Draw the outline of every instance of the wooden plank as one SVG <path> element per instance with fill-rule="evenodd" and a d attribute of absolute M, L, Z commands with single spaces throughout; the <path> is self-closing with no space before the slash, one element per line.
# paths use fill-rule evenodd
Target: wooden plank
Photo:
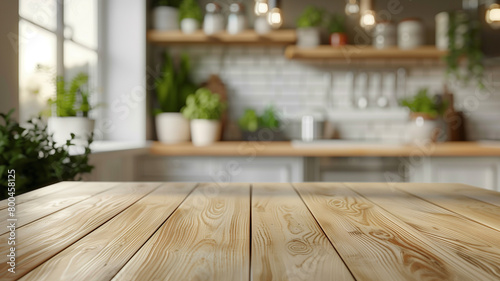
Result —
<path fill-rule="evenodd" d="M 186 197 L 196 184 L 192 183 L 169 183 L 161 186 L 153 192 L 149 194 L 88 235 L 78 241 L 38 267 L 23 277 L 21 280 L 110 280 L 153 234 L 172 213 Z"/>
<path fill-rule="evenodd" d="M 16 227 L 18 228 L 60 210 L 86 199 L 96 194 L 104 191 L 112 187 L 117 185 L 117 183 L 94 183 L 92 184 L 88 184 L 77 186 L 74 188 L 68 188 L 37 199 L 26 202 L 16 207 L 16 216 L 17 220 Z M 7 220 L 0 221 L 0 235 L 8 232 L 7 226 L 8 224 Z M 7 217 L 8 213 L 7 209 L 0 210 L 0 217 Z"/>
<path fill-rule="evenodd" d="M 371 46 L 365 45 L 348 45 L 340 47 L 333 47 L 328 45 L 324 45 L 313 48 L 302 48 L 294 45 L 292 46 L 288 46 L 285 51 L 285 56 L 290 59 L 340 59 L 348 61 L 352 59 L 424 59 L 439 59 L 445 56 L 448 52 L 437 49 L 435 46 L 425 46 L 409 50 L 405 50 L 397 48 L 377 49 Z"/>
<path fill-rule="evenodd" d="M 424 146 L 404 145 L 363 144 L 357 143 L 343 143 L 345 144 L 334 143 L 327 145 L 294 146 L 289 142 L 264 142 L 252 141 L 248 142 L 236 141 L 221 141 L 207 146 L 197 147 L 192 145 L 192 143 L 164 144 L 155 141 L 150 148 L 150 153 L 158 155 L 175 156 L 283 156 L 312 156 L 325 157 L 329 156 L 334 157 L 347 156 L 369 157 L 373 156 L 382 157 L 409 157 L 421 152 L 429 156 L 500 156 L 500 146 L 496 147 L 483 145 L 473 142 L 439 143 L 433 144 L 432 149 Z"/>
<path fill-rule="evenodd" d="M 387 210 L 434 242 L 454 253 L 455 258 L 461 260 L 469 265 L 466 270 L 477 280 L 500 280 L 500 236 L 498 232 L 490 228 L 467 219 L 461 216 L 392 187 L 386 183 L 358 183 L 346 185 L 372 202 Z"/>
<path fill-rule="evenodd" d="M 393 215 L 354 192 L 341 184 L 329 183 L 305 183 L 301 184 L 294 184 L 310 210 L 357 280 L 475 280 L 467 270 L 467 264 L 458 260 L 446 249 L 428 239 Z"/>
<path fill-rule="evenodd" d="M 403 184 L 399 184 L 395 187 L 408 192 L 409 192 L 423 199 L 456 213 L 500 231 L 500 206 L 495 205 L 474 199 L 445 188 L 441 190 L 440 187 L 446 187 L 441 184 L 430 184 L 408 183 Z"/>
<path fill-rule="evenodd" d="M 495 191 L 485 189 L 464 184 L 448 183 L 437 184 L 438 189 L 443 191 L 446 190 L 446 192 L 460 194 L 464 196 L 488 203 L 493 205 L 500 206 L 500 193 Z"/>
<path fill-rule="evenodd" d="M 249 236 L 250 216 L 250 191 L 249 184 L 225 184 L 221 187 L 216 183 L 199 185 L 195 190 L 152 237 L 117 274 L 113 280 L 243 280 L 249 279 L 249 256 L 250 240 Z"/>
<path fill-rule="evenodd" d="M 351 274 L 305 205 L 290 184 L 252 184 L 252 237 L 251 272 L 254 280 L 354 280 Z"/>
<path fill-rule="evenodd" d="M 0 248 L 0 280 L 13 280 L 22 276 L 86 235 L 158 187 L 160 183 L 123 183 L 123 184 L 78 203 L 74 205 L 47 216 L 41 220 L 32 223 L 18 229 L 16 235 L 16 273 L 13 274 L 7 271 L 8 266 L 7 261 L 8 248 L 4 247 Z M 0 236 L 0 245 L 7 245 L 7 241 L 9 233 Z"/>
<path fill-rule="evenodd" d="M 54 194 L 57 192 L 63 191 L 69 189 L 75 188 L 79 185 L 84 184 L 81 182 L 71 182 L 65 181 L 67 182 L 61 182 L 54 184 L 19 195 L 15 197 L 16 206 L 17 205 L 43 197 L 49 195 Z M 7 199 L 0 201 L 0 210 L 7 208 L 7 203 L 8 203 Z"/>

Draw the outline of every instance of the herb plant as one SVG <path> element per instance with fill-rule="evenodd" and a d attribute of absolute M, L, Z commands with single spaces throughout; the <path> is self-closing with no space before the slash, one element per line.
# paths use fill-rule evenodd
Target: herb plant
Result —
<path fill-rule="evenodd" d="M 280 125 L 279 117 L 278 116 L 277 112 L 274 107 L 270 106 L 268 107 L 267 107 L 263 113 L 259 118 L 259 127 L 261 128 L 278 129 Z"/>
<path fill-rule="evenodd" d="M 191 119 L 203 119 L 218 120 L 220 119 L 225 108 L 225 103 L 221 100 L 219 95 L 212 93 L 209 89 L 205 88 L 199 88 L 195 93 L 188 96 L 186 102 L 186 106 L 182 109 L 182 113 L 186 118 Z"/>
<path fill-rule="evenodd" d="M 327 25 L 328 30 L 331 34 L 336 33 L 345 33 L 345 18 L 341 15 L 337 14 L 333 14 L 330 18 Z"/>
<path fill-rule="evenodd" d="M 188 18 L 191 18 L 196 20 L 201 23 L 203 16 L 202 11 L 199 5 L 198 4 L 197 0 L 182 0 L 179 7 L 179 18 L 180 20 Z"/>
<path fill-rule="evenodd" d="M 419 113 L 426 114 L 433 118 L 437 117 L 438 115 L 442 115 L 447 108 L 446 104 L 439 103 L 435 100 L 430 97 L 428 93 L 428 88 L 424 88 L 419 90 L 415 96 L 411 98 L 404 99 L 401 101 L 401 105 L 407 107 L 411 112 L 415 113 Z"/>
<path fill-rule="evenodd" d="M 278 129 L 280 125 L 279 117 L 274 107 L 270 106 L 265 109 L 265 110 L 261 116 L 258 116 L 254 109 L 246 109 L 244 114 L 238 121 L 241 130 L 250 132 L 254 132 L 260 129 L 266 128 L 273 129 Z"/>
<path fill-rule="evenodd" d="M 250 132 L 254 132 L 258 130 L 259 124 L 259 118 L 255 110 L 251 109 L 246 109 L 242 117 L 238 120 L 238 124 L 241 130 Z"/>
<path fill-rule="evenodd" d="M 25 128 L 11 118 L 13 111 L 12 109 L 8 114 L 0 113 L 0 178 L 6 179 L 7 170 L 14 169 L 16 173 L 16 195 L 41 187 L 61 181 L 70 180 L 81 179 L 81 174 L 92 172 L 93 166 L 88 164 L 88 156 L 91 152 L 89 147 L 92 142 L 92 137 L 80 155 L 69 155 L 69 149 L 73 144 L 74 135 L 62 146 L 58 146 L 47 132 L 47 130 L 40 117 L 30 120 Z M 7 197 L 7 192 L 6 181 L 1 181 L 0 186 L 1 190 L 0 195 L 2 199 Z"/>
<path fill-rule="evenodd" d="M 50 109 L 55 105 L 57 117 L 71 117 L 80 115 L 84 117 L 88 117 L 88 113 L 92 108 L 89 102 L 88 79 L 89 79 L 88 75 L 84 73 L 80 73 L 72 79 L 70 83 L 67 83 L 64 78 L 60 76 L 56 78 L 56 99 L 49 99 L 48 102 Z M 50 116 L 52 114 L 52 110 L 48 110 Z"/>
<path fill-rule="evenodd" d="M 323 9 L 310 5 L 306 7 L 306 8 L 302 13 L 300 17 L 297 20 L 296 24 L 298 28 L 320 27 L 319 26 L 323 24 L 324 11 Z"/>

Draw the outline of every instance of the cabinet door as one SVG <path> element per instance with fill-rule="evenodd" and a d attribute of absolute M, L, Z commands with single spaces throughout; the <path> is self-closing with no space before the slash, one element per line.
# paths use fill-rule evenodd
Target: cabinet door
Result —
<path fill-rule="evenodd" d="M 499 190 L 500 184 L 500 159 L 493 157 L 455 157 L 451 158 L 428 158 L 418 167 L 410 167 L 410 174 L 414 174 L 410 181 L 417 182 L 453 183 L 460 183 L 467 184 L 491 190 Z"/>

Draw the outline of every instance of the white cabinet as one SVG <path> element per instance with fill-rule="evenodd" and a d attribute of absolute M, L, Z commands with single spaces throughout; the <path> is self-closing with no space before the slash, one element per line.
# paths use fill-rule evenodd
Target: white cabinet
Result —
<path fill-rule="evenodd" d="M 409 164 L 408 167 L 409 178 L 410 182 L 452 183 L 460 183 L 467 184 L 487 189 L 500 191 L 500 158 L 494 157 L 435 157 L 431 158 L 422 158 L 422 161 Z"/>
<path fill-rule="evenodd" d="M 304 180 L 304 161 L 302 157 L 206 157 L 197 156 L 175 157 L 157 156 L 150 155 L 139 157 L 137 165 L 139 180 L 146 181 L 178 181 L 201 182 L 301 182 Z"/>

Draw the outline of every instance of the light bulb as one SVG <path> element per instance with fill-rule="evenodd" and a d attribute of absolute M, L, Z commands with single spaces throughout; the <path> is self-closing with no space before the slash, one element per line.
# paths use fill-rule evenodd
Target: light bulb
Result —
<path fill-rule="evenodd" d="M 371 10 L 364 11 L 360 19 L 360 24 L 363 28 L 368 30 L 374 27 L 376 22 L 375 17 L 375 12 Z"/>
<path fill-rule="evenodd" d="M 346 15 L 350 16 L 351 15 L 355 15 L 359 14 L 360 8 L 356 0 L 349 0 L 347 4 L 346 3 L 345 11 Z"/>
<path fill-rule="evenodd" d="M 486 22 L 491 26 L 496 29 L 500 28 L 500 5 L 498 4 L 492 4 L 490 6 L 486 12 Z"/>
<path fill-rule="evenodd" d="M 272 8 L 269 12 L 267 18 L 267 20 L 269 24 L 273 29 L 277 29 L 281 27 L 283 23 L 283 19 L 281 11 L 279 8 Z"/>
<path fill-rule="evenodd" d="M 268 11 L 268 4 L 266 0 L 256 0 L 255 2 L 254 11 L 255 15 L 260 16 L 265 15 Z"/>

